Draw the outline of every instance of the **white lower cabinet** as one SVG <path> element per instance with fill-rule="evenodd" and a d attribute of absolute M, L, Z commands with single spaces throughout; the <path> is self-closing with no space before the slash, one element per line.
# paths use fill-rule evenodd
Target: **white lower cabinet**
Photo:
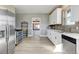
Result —
<path fill-rule="evenodd" d="M 50 40 L 51 38 L 51 33 L 49 29 L 47 32 L 47 36 Z"/>
<path fill-rule="evenodd" d="M 61 33 L 57 32 L 53 30 L 48 30 L 48 34 L 47 35 L 50 41 L 51 39 L 52 43 L 55 43 L 53 44 L 57 45 L 62 43 L 61 37 Z"/>
<path fill-rule="evenodd" d="M 62 43 L 61 34 L 62 33 L 56 32 L 55 33 L 55 40 L 56 40 L 55 44 L 57 45 Z"/>
<path fill-rule="evenodd" d="M 54 52 L 57 53 L 62 53 L 63 52 L 62 49 L 62 42 L 61 33 L 60 33 L 55 30 L 48 30 L 48 37 L 49 39 L 55 46 Z"/>

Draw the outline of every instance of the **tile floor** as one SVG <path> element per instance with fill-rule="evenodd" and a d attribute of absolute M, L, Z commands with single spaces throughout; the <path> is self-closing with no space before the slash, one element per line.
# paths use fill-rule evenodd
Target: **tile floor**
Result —
<path fill-rule="evenodd" d="M 49 41 L 48 38 L 43 37 L 39 38 L 41 37 L 35 37 L 37 38 L 33 37 L 35 38 L 31 37 L 33 38 L 29 37 L 24 39 L 23 40 L 20 44 L 16 46 L 15 50 L 15 54 L 53 54 L 54 52 L 53 51 L 55 47 L 54 44 Z"/>

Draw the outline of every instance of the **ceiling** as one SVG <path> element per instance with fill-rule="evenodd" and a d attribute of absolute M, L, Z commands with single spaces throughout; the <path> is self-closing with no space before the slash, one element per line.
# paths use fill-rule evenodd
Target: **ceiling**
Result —
<path fill-rule="evenodd" d="M 42 13 L 40 14 L 44 13 L 42 14 L 47 14 L 51 12 L 56 6 L 57 5 L 17 5 L 15 6 L 16 10 L 16 13 Z"/>

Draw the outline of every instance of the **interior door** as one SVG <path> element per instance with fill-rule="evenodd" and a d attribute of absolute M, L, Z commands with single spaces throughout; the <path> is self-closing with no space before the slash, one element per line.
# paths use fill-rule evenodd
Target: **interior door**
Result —
<path fill-rule="evenodd" d="M 36 21 L 38 20 L 34 21 L 33 22 L 33 37 L 39 37 L 40 35 L 40 21 Z"/>

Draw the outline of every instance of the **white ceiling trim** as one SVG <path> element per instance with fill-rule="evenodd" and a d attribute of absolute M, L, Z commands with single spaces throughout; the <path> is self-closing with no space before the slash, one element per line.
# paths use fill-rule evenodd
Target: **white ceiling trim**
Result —
<path fill-rule="evenodd" d="M 37 13 L 42 14 L 47 14 L 51 12 L 56 6 L 57 5 L 18 5 L 14 6 L 16 7 L 16 13 L 19 14 L 27 14 L 25 13 L 30 14 L 39 14 Z"/>

